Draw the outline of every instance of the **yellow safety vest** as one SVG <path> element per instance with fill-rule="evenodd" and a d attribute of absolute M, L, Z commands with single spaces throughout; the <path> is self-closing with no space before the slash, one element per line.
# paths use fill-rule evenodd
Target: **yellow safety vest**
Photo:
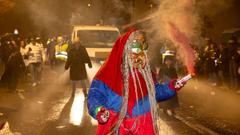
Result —
<path fill-rule="evenodd" d="M 66 61 L 67 59 L 67 54 L 68 44 L 66 43 L 62 44 L 59 44 L 55 45 L 55 58 L 58 60 Z"/>

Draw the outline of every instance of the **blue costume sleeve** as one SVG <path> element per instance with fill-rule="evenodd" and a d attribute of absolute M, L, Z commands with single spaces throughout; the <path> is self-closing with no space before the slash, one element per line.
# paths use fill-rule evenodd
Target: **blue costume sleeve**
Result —
<path fill-rule="evenodd" d="M 95 80 L 93 80 L 89 90 L 88 97 L 88 109 L 89 113 L 92 117 L 96 119 L 95 109 L 100 106 L 106 106 L 107 98 L 107 93 L 105 91 L 105 85 L 104 87 L 103 83 L 99 83 L 99 81 Z"/>
<path fill-rule="evenodd" d="M 156 94 L 156 99 L 158 102 L 166 100 L 172 97 L 176 94 L 176 91 L 171 89 L 170 88 L 168 85 L 168 83 L 164 84 L 155 83 L 157 84 L 155 84 Z"/>
<path fill-rule="evenodd" d="M 94 118 L 96 118 L 95 113 L 96 108 L 100 106 L 102 106 L 109 110 L 111 110 L 115 112 L 119 112 L 122 102 L 122 97 L 113 92 L 105 83 L 100 80 L 93 79 L 88 95 L 88 110 L 90 115 Z"/>

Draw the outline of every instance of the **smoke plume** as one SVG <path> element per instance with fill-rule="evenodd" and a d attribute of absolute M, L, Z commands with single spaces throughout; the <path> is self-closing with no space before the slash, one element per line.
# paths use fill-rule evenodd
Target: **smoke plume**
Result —
<path fill-rule="evenodd" d="M 0 15 L 1 15 L 7 12 L 12 9 L 15 5 L 15 3 L 13 1 L 9 0 L 0 0 L 0 7 L 1 11 L 0 9 Z"/>
<path fill-rule="evenodd" d="M 199 31 L 200 29 L 199 24 L 200 20 L 199 16 L 194 7 L 194 1 L 190 0 L 165 0 L 161 1 L 159 9 L 156 15 L 157 16 L 153 21 L 154 28 L 157 28 L 157 36 L 171 41 L 178 49 L 179 58 L 184 64 L 187 68 L 189 73 L 194 73 L 194 69 L 195 59 L 194 51 L 191 47 L 190 44 L 192 43 L 192 39 L 197 39 L 195 38 L 199 36 Z"/>
<path fill-rule="evenodd" d="M 52 1 L 44 0 L 25 0 L 24 2 L 26 10 L 27 10 L 28 14 L 32 21 L 34 25 L 34 26 L 38 32 L 44 30 L 47 32 L 50 32 L 55 31 L 55 33 L 61 33 L 67 29 L 68 29 L 68 27 L 70 19 L 70 13 L 69 9 L 70 3 L 68 3 L 64 0 L 61 1 L 57 0 L 50 0 Z"/>
<path fill-rule="evenodd" d="M 233 0 L 225 0 L 221 1 L 209 0 L 198 0 L 200 1 L 192 0 L 161 0 L 160 5 L 156 14 L 152 21 L 153 23 L 153 28 L 155 32 L 156 30 L 157 39 L 163 39 L 172 42 L 178 49 L 178 57 L 188 69 L 188 72 L 193 73 L 194 71 L 195 60 L 194 49 L 190 48 L 192 44 L 198 45 L 201 44 L 201 31 L 204 26 L 203 17 L 210 17 L 214 15 L 231 7 Z"/>
<path fill-rule="evenodd" d="M 232 7 L 234 3 L 234 0 L 222 0 L 218 1 L 214 0 L 200 0 L 196 2 L 196 4 L 198 12 L 209 17 L 211 17 L 217 14 L 222 11 L 226 10 Z"/>

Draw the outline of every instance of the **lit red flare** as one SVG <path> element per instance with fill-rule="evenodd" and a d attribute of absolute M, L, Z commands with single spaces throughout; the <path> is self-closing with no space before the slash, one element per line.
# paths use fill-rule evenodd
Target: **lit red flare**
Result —
<path fill-rule="evenodd" d="M 169 23 L 169 31 L 170 35 L 169 35 L 171 40 L 178 45 L 179 45 L 179 50 L 181 57 L 181 58 L 186 66 L 189 74 L 195 75 L 195 68 L 194 70 L 195 60 L 196 58 L 194 53 L 194 49 L 191 48 L 190 44 L 190 40 L 186 35 L 186 34 L 180 31 L 174 23 L 170 22 Z"/>

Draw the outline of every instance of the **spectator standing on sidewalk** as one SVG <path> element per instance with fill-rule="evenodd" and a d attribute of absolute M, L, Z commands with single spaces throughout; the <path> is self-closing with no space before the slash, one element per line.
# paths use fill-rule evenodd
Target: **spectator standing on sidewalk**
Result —
<path fill-rule="evenodd" d="M 220 43 L 222 44 L 219 44 L 219 53 L 218 58 L 217 60 L 219 69 L 218 73 L 219 79 L 219 85 L 222 85 L 223 87 L 227 87 L 227 84 L 226 83 L 228 79 L 227 80 L 228 76 L 228 70 L 229 72 L 228 67 L 229 67 L 228 64 L 229 66 L 228 61 L 228 51 L 225 44 L 224 43 Z"/>
<path fill-rule="evenodd" d="M 212 84 L 212 86 L 217 86 L 218 82 L 218 70 L 219 66 L 217 61 L 219 54 L 218 50 L 217 49 L 217 44 L 215 42 L 211 42 L 210 46 L 208 50 L 208 58 L 209 62 L 208 65 L 209 63 L 208 69 L 209 67 L 208 71 L 209 69 L 209 79 L 211 80 Z"/>
<path fill-rule="evenodd" d="M 7 43 L 3 45 L 9 46 L 8 47 L 10 54 L 6 62 L 5 63 L 6 67 L 2 80 L 3 80 L 5 85 L 8 89 L 11 92 L 15 91 L 18 83 L 19 78 L 23 70 L 24 68 L 25 70 L 25 65 L 22 58 L 21 54 L 19 50 L 19 48 L 16 43 L 13 39 L 6 39 L 5 43 Z"/>
<path fill-rule="evenodd" d="M 80 83 L 83 89 L 84 96 L 87 97 L 87 93 L 86 84 L 87 74 L 85 66 L 85 63 L 87 63 L 89 68 L 92 68 L 92 64 L 90 60 L 89 56 L 85 48 L 85 47 L 80 44 L 80 40 L 78 36 L 74 41 L 71 49 L 69 50 L 68 54 L 68 58 L 65 64 L 65 68 L 66 70 L 70 68 L 70 77 L 72 85 L 72 96 L 74 96 L 76 90 L 76 86 L 77 82 L 81 82 Z"/>
<path fill-rule="evenodd" d="M 25 70 L 24 70 L 21 78 L 22 82 L 26 82 L 27 80 L 28 67 L 29 63 L 28 56 L 26 53 L 25 48 L 26 46 L 26 42 L 24 40 L 20 40 L 19 42 L 20 46 L 20 52 L 22 56 L 25 66 L 26 67 Z"/>
<path fill-rule="evenodd" d="M 210 46 L 212 42 L 213 41 L 209 38 L 205 38 L 205 45 L 204 50 L 202 55 L 203 67 L 204 73 L 204 77 L 208 78 L 209 80 L 210 78 L 210 68 L 211 70 L 210 64 L 211 66 L 210 61 Z"/>
<path fill-rule="evenodd" d="M 228 43 L 228 53 L 229 65 L 229 69 L 230 85 L 230 89 L 235 90 L 237 90 L 238 86 L 237 74 L 237 70 L 238 66 L 237 65 L 239 62 L 237 58 L 238 57 L 237 48 L 238 45 L 236 40 L 237 39 L 233 38 L 229 40 Z"/>

